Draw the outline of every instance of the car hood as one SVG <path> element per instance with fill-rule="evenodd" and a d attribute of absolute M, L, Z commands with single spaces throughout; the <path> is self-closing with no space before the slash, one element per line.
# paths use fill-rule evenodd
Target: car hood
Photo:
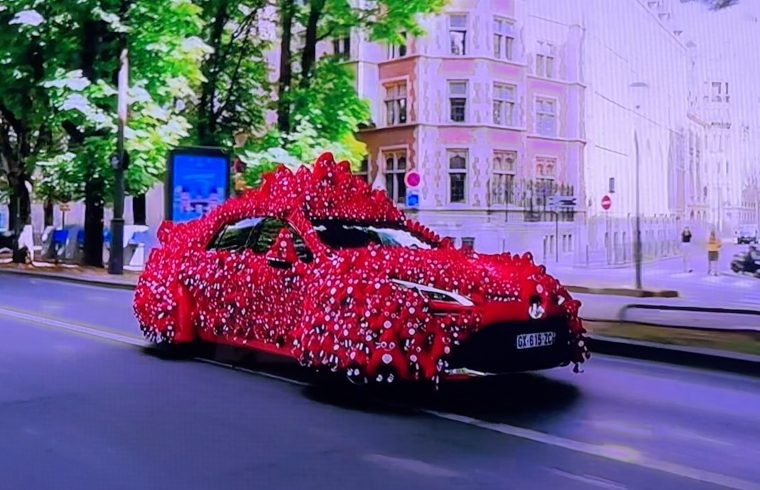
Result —
<path fill-rule="evenodd" d="M 373 246 L 365 249 L 340 252 L 343 266 L 355 271 L 363 270 L 367 278 L 375 280 L 397 279 L 454 292 L 472 299 L 477 304 L 496 302 L 540 303 L 546 309 L 557 307 L 574 317 L 581 303 L 572 299 L 566 289 L 553 277 L 547 273 L 545 267 L 534 262 L 531 254 L 515 255 L 509 253 L 497 254 L 483 254 L 451 247 L 445 247 L 427 250 L 401 247 Z M 558 314 L 563 311 L 553 311 Z"/>

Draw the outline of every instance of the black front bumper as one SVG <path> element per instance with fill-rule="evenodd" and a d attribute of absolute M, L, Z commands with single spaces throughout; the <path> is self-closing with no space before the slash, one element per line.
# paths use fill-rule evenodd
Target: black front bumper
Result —
<path fill-rule="evenodd" d="M 561 318 L 527 322 L 505 322 L 488 325 L 465 339 L 460 345 L 453 348 L 449 363 L 448 370 L 467 369 L 491 374 L 546 369 L 568 364 L 571 359 L 570 331 L 566 320 Z M 554 344 L 547 346 L 522 349 L 517 349 L 517 337 L 522 334 L 544 332 L 555 332 Z"/>

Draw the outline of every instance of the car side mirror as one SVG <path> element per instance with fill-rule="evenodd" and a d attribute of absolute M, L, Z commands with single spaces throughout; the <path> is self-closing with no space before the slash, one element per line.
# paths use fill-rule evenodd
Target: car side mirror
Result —
<path fill-rule="evenodd" d="M 266 258 L 270 266 L 282 269 L 289 269 L 298 259 L 292 235 L 288 228 L 282 228 L 269 250 L 266 254 Z"/>

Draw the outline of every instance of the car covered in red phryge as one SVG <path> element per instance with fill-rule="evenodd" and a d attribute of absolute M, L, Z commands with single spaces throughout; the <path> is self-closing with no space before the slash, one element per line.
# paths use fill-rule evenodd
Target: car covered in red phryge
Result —
<path fill-rule="evenodd" d="M 185 223 L 163 223 L 158 231 L 160 246 L 152 250 L 135 292 L 134 309 L 144 334 L 156 344 L 176 345 L 200 340 L 274 352 L 293 357 L 305 366 L 343 372 L 355 381 L 433 380 L 477 374 L 544 369 L 573 363 L 576 367 L 589 357 L 577 301 L 529 255 L 480 254 L 468 248 L 458 249 L 422 225 L 406 218 L 382 190 L 372 189 L 364 180 L 351 174 L 348 162 L 335 163 L 331 154 L 323 154 L 311 169 L 305 166 L 294 172 L 284 167 L 264 176 L 261 186 L 229 200 L 204 217 Z"/>

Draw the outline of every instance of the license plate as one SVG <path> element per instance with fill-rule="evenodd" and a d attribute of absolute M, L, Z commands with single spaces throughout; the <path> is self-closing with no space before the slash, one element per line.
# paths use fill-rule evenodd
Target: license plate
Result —
<path fill-rule="evenodd" d="M 533 333 L 521 334 L 517 336 L 516 343 L 517 349 L 525 349 L 549 346 L 553 344 L 556 336 L 555 332 L 539 332 Z"/>

